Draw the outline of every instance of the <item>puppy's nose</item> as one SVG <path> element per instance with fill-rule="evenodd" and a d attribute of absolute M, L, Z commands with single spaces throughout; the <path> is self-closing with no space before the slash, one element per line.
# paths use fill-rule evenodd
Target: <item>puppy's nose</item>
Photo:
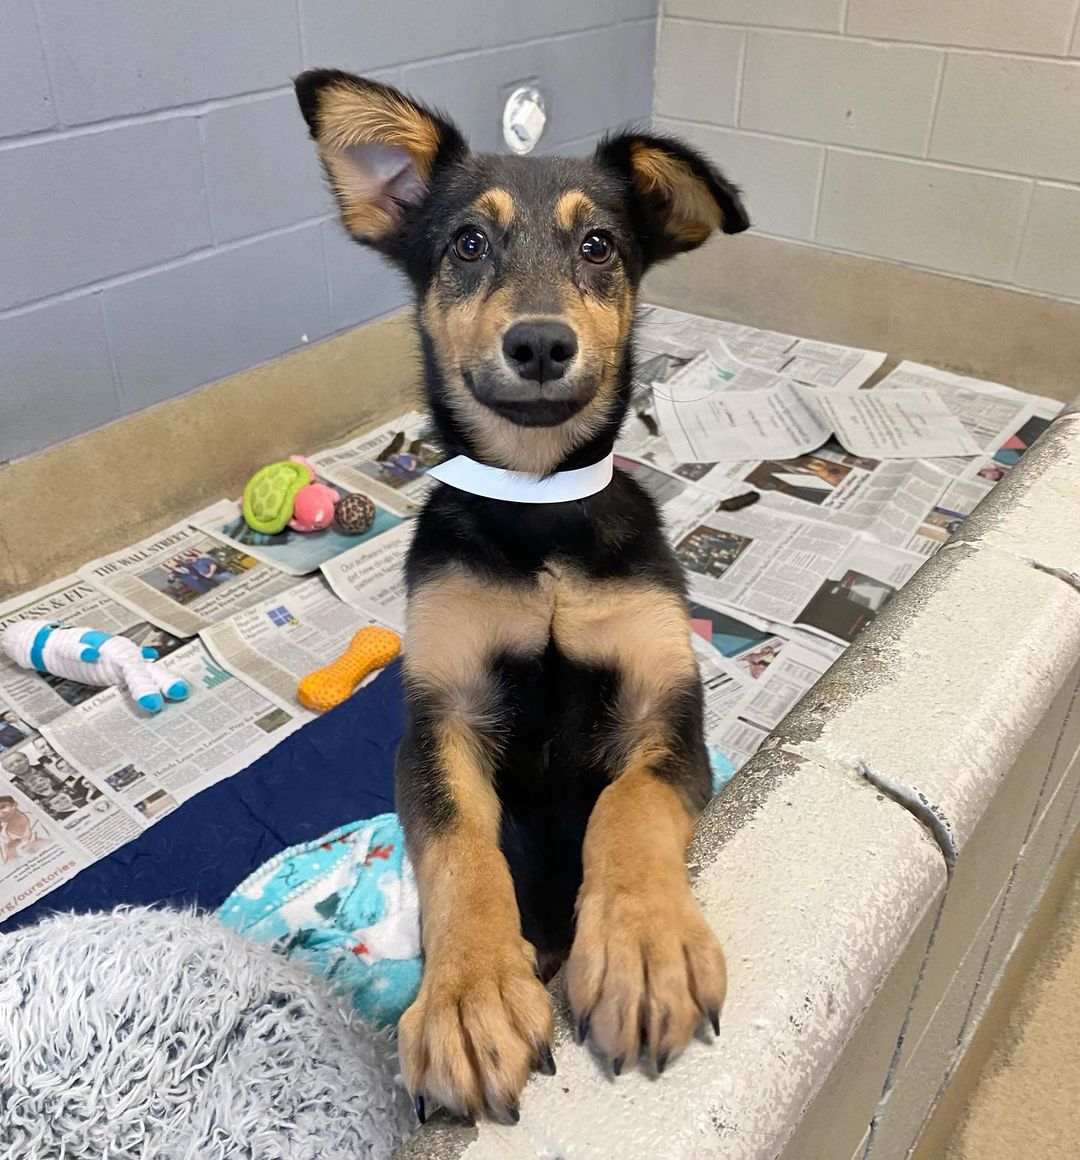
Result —
<path fill-rule="evenodd" d="M 508 329 L 504 336 L 503 349 L 506 360 L 521 378 L 540 383 L 560 379 L 576 356 L 578 345 L 574 331 L 564 323 L 552 319 L 517 323 Z"/>

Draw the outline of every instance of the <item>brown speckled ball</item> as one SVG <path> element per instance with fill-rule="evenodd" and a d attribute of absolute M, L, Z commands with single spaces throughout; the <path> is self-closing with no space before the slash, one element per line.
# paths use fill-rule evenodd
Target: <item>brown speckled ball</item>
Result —
<path fill-rule="evenodd" d="M 335 520 L 340 531 L 349 535 L 360 535 L 368 531 L 373 525 L 376 514 L 375 506 L 371 499 L 361 493 L 352 493 L 344 496 L 338 503 L 335 510 Z"/>

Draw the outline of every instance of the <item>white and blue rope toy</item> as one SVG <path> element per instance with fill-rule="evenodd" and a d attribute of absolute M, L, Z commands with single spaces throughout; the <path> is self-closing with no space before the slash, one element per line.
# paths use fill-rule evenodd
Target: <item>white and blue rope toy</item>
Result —
<path fill-rule="evenodd" d="M 0 637 L 0 647 L 20 667 L 94 686 L 118 685 L 126 689 L 140 707 L 150 713 L 160 712 L 166 700 L 179 701 L 187 698 L 189 691 L 188 683 L 155 664 L 158 652 L 151 648 L 141 648 L 128 638 L 98 630 L 63 626 L 57 621 L 21 621 L 9 625 Z"/>

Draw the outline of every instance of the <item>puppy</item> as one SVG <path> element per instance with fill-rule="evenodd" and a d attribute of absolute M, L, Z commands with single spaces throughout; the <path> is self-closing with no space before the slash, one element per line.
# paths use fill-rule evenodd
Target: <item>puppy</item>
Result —
<path fill-rule="evenodd" d="M 425 1097 L 455 1112 L 516 1122 L 520 1092 L 533 1067 L 552 1074 L 552 1015 L 544 983 L 568 956 L 566 981 L 580 1040 L 589 1039 L 617 1074 L 643 1052 L 659 1072 L 706 1020 L 715 1025 L 726 989 L 723 955 L 691 892 L 684 860 L 695 817 L 711 793 L 700 683 L 690 644 L 683 578 L 650 497 L 621 472 L 598 488 L 630 397 L 635 293 L 649 265 L 750 225 L 736 188 L 697 153 L 675 140 L 640 133 L 608 137 L 588 160 L 474 155 L 454 124 L 390 87 L 341 72 L 317 70 L 298 77 L 295 90 L 349 233 L 403 270 L 415 290 L 428 405 L 445 453 L 561 486 L 582 476 L 595 480 L 589 495 L 555 502 L 519 502 L 444 484 L 435 488 L 419 518 L 407 564 L 406 733 L 397 758 L 397 802 L 419 885 L 425 963 L 421 991 L 399 1024 L 402 1068 L 422 1119 Z"/>

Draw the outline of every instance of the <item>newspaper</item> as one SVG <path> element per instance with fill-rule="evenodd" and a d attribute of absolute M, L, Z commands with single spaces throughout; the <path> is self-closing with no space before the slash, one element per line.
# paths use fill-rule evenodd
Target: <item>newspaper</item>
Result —
<path fill-rule="evenodd" d="M 426 476 L 427 469 L 442 461 L 443 454 L 428 437 L 430 422 L 423 412 L 411 411 L 343 445 L 312 455 L 310 460 L 320 476 L 332 484 L 348 492 L 362 492 L 391 512 L 401 516 L 413 515 L 418 512 L 431 485 Z"/>
<path fill-rule="evenodd" d="M 764 389 L 725 390 L 729 367 L 719 367 L 706 352 L 677 371 L 667 382 L 654 385 L 653 393 L 660 426 L 676 460 L 701 462 L 740 461 L 771 454 L 786 457 L 802 454 L 822 444 L 831 432 L 818 411 L 791 380 L 770 375 L 774 383 Z M 734 379 L 745 383 L 747 376 L 736 370 Z"/>
<path fill-rule="evenodd" d="M 1008 436 L 1021 428 L 1028 418 L 1037 411 L 1048 407 L 1053 408 L 1051 418 L 1061 406 L 1053 401 L 1037 396 L 1031 396 L 1002 385 L 955 374 L 922 364 L 903 361 L 876 385 L 875 390 L 891 391 L 909 388 L 931 389 L 937 394 L 972 437 L 976 445 L 974 454 L 990 452 L 999 447 Z"/>
<path fill-rule="evenodd" d="M 735 667 L 716 649 L 697 634 L 692 634 L 691 639 L 702 681 L 705 717 L 705 736 L 708 744 L 716 744 L 728 720 L 737 714 L 740 707 L 749 699 L 753 683 L 747 674 Z"/>
<path fill-rule="evenodd" d="M 360 536 L 343 534 L 333 526 L 314 532 L 298 532 L 287 527 L 280 533 L 272 535 L 256 532 L 244 520 L 240 503 L 224 499 L 191 517 L 191 523 L 215 537 L 224 540 L 242 553 L 247 553 L 291 577 L 305 576 L 316 571 L 324 564 L 400 523 L 402 517 L 376 505 L 376 515 L 372 527 Z"/>
<path fill-rule="evenodd" d="M 780 373 L 796 381 L 816 386 L 845 389 L 860 387 L 880 368 L 885 359 L 885 353 L 817 341 L 690 314 L 660 306 L 645 306 L 641 311 L 636 343 L 640 351 L 692 359 L 717 338 L 722 338 L 730 352 L 745 362 Z"/>
<path fill-rule="evenodd" d="M 760 504 L 734 513 L 714 509 L 688 528 L 681 511 L 676 518 L 667 513 L 677 556 L 687 570 L 692 594 L 708 603 L 716 601 L 771 621 L 791 625 L 808 601 L 859 538 L 856 533 L 812 520 L 801 520 Z"/>
<path fill-rule="evenodd" d="M 318 715 L 300 706 L 295 693 L 300 679 L 308 673 L 325 666 L 342 653 L 357 630 L 374 622 L 371 617 L 338 599 L 319 576 L 299 583 L 280 598 L 265 601 L 203 631 L 202 640 L 217 662 L 269 700 L 305 722 Z M 375 679 L 376 672 L 365 683 Z"/>
<path fill-rule="evenodd" d="M 92 628 L 127 636 L 141 646 L 156 649 L 160 657 L 166 656 L 182 643 L 180 639 L 150 624 L 76 574 L 72 574 L 0 605 L 0 633 L 8 624 L 23 620 L 56 620 L 68 625 Z M 17 728 L 8 718 L 17 717 L 33 726 L 39 727 L 87 699 L 101 692 L 101 688 L 19 667 L 4 653 L 0 651 L 0 754 L 7 747 L 4 736 L 14 737 L 9 728 Z"/>
<path fill-rule="evenodd" d="M 138 711 L 121 689 L 113 687 L 67 711 L 0 757 L 0 921 L 13 914 L 136 837 L 171 809 L 202 789 L 244 768 L 300 723 L 218 668 L 196 641 L 177 649 L 170 662 L 192 687 L 192 697 L 153 719 Z"/>
<path fill-rule="evenodd" d="M 174 652 L 169 664 L 188 682 L 192 694 L 183 702 L 171 703 L 164 712 L 149 718 L 135 707 L 122 689 L 112 688 L 47 725 L 42 732 L 59 754 L 81 771 L 98 787 L 123 800 L 135 817 L 151 823 L 183 801 L 247 766 L 300 725 L 300 715 L 272 703 L 219 666 L 197 640 Z"/>
<path fill-rule="evenodd" d="M 792 618 L 792 623 L 845 645 L 851 642 L 860 630 L 875 619 L 888 601 L 910 578 L 925 561 L 924 557 L 906 550 L 858 539 L 829 568 L 827 575 L 810 598 Z"/>
<path fill-rule="evenodd" d="M 193 637 L 203 628 L 234 611 L 290 586 L 295 581 L 283 572 L 256 559 L 240 545 L 224 543 L 184 521 L 124 549 L 98 559 L 78 569 L 78 575 L 139 616 L 177 637 Z"/>
<path fill-rule="evenodd" d="M 741 708 L 740 716 L 763 729 L 773 730 L 827 669 L 842 650 L 838 648 L 833 654 L 821 650 L 803 639 L 791 639 L 769 667 L 766 675 L 754 688 L 748 703 Z"/>
<path fill-rule="evenodd" d="M 852 455 L 880 458 L 925 458 L 978 455 L 981 448 L 938 393 L 928 388 L 904 387 L 885 391 L 813 391 L 803 396 L 817 410 L 840 444 Z"/>
<path fill-rule="evenodd" d="M 964 521 L 982 499 L 992 490 L 993 484 L 981 478 L 953 479 L 943 494 L 925 514 L 904 546 L 910 551 L 929 557 L 936 553 L 952 535 L 958 532 Z"/>
<path fill-rule="evenodd" d="M 412 522 L 406 522 L 336 557 L 322 566 L 322 572 L 333 591 L 341 600 L 401 633 L 405 630 L 406 591 L 404 569 L 405 560 L 414 529 Z"/>

